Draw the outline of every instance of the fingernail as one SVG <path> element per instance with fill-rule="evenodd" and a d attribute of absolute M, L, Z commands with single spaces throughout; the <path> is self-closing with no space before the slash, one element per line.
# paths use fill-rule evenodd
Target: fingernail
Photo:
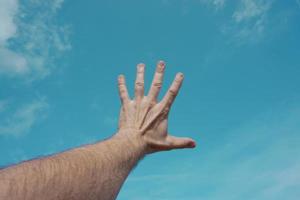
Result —
<path fill-rule="evenodd" d="M 184 77 L 184 74 L 181 72 L 180 72 L 176 74 L 178 75 L 178 76 L 182 78 Z"/>
<path fill-rule="evenodd" d="M 165 67 L 165 62 L 161 60 L 158 62 L 159 67 L 160 65 L 162 69 L 163 68 Z"/>
<path fill-rule="evenodd" d="M 139 63 L 137 67 L 138 71 L 139 72 L 143 72 L 145 65 L 143 63 L 140 63 L 140 65 Z"/>
<path fill-rule="evenodd" d="M 192 140 L 189 144 L 190 147 L 192 148 L 196 147 L 196 143 L 193 141 Z"/>
<path fill-rule="evenodd" d="M 118 77 L 119 80 L 123 80 L 124 79 L 124 75 L 122 74 L 121 73 Z"/>
<path fill-rule="evenodd" d="M 138 68 L 142 68 L 146 65 L 143 63 L 139 63 L 138 66 Z"/>

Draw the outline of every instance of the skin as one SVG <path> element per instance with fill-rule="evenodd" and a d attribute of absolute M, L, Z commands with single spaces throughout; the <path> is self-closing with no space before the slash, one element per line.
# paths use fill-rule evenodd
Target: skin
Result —
<path fill-rule="evenodd" d="M 195 141 L 189 138 L 180 138 L 172 136 L 167 131 L 168 117 L 172 104 L 181 86 L 183 79 L 183 73 L 178 73 L 175 78 L 169 89 L 162 100 L 158 102 L 157 98 L 162 85 L 165 66 L 164 61 L 158 61 L 155 73 L 150 90 L 147 96 L 144 95 L 144 78 L 145 64 L 138 64 L 137 69 L 137 76 L 135 84 L 135 99 L 130 99 L 126 86 L 125 78 L 122 74 L 118 78 L 118 85 L 120 97 L 122 104 L 120 113 L 119 126 L 117 133 L 109 139 L 70 150 L 40 159 L 31 160 L 0 170 L 0 199 L 13 200 L 64 200 L 68 199 L 73 200 L 111 200 L 116 199 L 122 185 L 131 171 L 141 158 L 149 154 L 156 152 L 175 149 L 195 147 Z"/>

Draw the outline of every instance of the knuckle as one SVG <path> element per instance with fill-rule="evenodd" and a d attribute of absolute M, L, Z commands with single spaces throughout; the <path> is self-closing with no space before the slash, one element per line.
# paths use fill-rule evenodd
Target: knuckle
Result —
<path fill-rule="evenodd" d="M 154 107 L 156 105 L 156 101 L 152 100 L 149 102 L 149 106 L 152 107 Z"/>
<path fill-rule="evenodd" d="M 144 68 L 142 67 L 138 67 L 137 73 L 139 74 L 143 74 L 144 72 Z"/>
<path fill-rule="evenodd" d="M 180 84 L 182 81 L 182 79 L 178 78 L 177 77 L 174 81 L 176 82 L 174 83 Z"/>
<path fill-rule="evenodd" d="M 135 85 L 138 87 L 143 87 L 144 86 L 144 82 L 138 81 L 139 82 L 135 82 Z"/>
<path fill-rule="evenodd" d="M 170 106 L 171 106 L 174 98 L 170 98 L 167 102 L 167 105 Z"/>
<path fill-rule="evenodd" d="M 162 82 L 155 82 L 154 85 L 155 87 L 160 88 L 162 87 Z"/>
<path fill-rule="evenodd" d="M 119 86 L 124 86 L 125 85 L 125 81 L 123 80 L 119 80 L 118 83 Z"/>
<path fill-rule="evenodd" d="M 170 108 L 168 107 L 167 107 L 162 110 L 162 114 L 163 116 L 167 116 L 169 112 Z"/>
<path fill-rule="evenodd" d="M 124 89 L 120 89 L 120 93 L 123 94 L 127 93 L 126 92 L 126 90 Z"/>
<path fill-rule="evenodd" d="M 171 96 L 176 96 L 177 92 L 176 90 L 172 89 L 170 89 L 169 92 Z"/>

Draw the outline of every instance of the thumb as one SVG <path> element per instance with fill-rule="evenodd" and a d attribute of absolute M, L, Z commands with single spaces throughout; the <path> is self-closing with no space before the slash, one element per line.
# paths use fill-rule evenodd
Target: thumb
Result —
<path fill-rule="evenodd" d="M 170 146 L 170 149 L 174 149 L 187 148 L 194 148 L 196 146 L 196 142 L 193 139 L 185 137 L 177 137 L 169 135 L 167 137 L 167 141 Z"/>

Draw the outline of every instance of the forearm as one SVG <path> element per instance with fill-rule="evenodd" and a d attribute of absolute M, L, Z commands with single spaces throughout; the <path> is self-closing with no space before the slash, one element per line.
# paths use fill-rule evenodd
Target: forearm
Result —
<path fill-rule="evenodd" d="M 78 200 L 86 199 L 93 200 L 99 199 L 108 200 L 115 199 L 122 185 L 130 171 L 144 154 L 144 145 L 137 140 L 132 140 L 132 138 L 114 136 L 113 138 L 106 140 L 102 142 L 77 148 L 63 153 L 36 160 L 26 162 L 0 171 L 0 198 L 10 200 L 10 199 L 19 200 L 23 199 L 38 200 L 42 199 L 47 200 L 71 199 Z"/>
<path fill-rule="evenodd" d="M 159 103 L 157 99 L 161 86 L 165 65 L 161 60 L 157 65 L 157 67 L 148 96 L 144 96 L 144 64 L 139 64 L 137 68 L 137 75 L 135 87 L 135 95 L 134 99 L 130 99 L 126 85 L 124 76 L 119 76 L 118 81 L 118 86 L 122 104 L 119 123 L 119 132 L 111 139 L 91 145 L 88 145 L 41 159 L 25 162 L 0 171 L 0 199 L 11 200 L 111 200 L 115 199 L 123 183 L 131 170 L 142 157 L 147 154 L 161 151 L 184 148 L 195 148 L 195 141 L 189 138 L 181 138 L 170 135 L 167 131 L 168 116 L 172 104 L 181 86 L 183 79 L 183 73 L 177 74 L 168 91 Z"/>

